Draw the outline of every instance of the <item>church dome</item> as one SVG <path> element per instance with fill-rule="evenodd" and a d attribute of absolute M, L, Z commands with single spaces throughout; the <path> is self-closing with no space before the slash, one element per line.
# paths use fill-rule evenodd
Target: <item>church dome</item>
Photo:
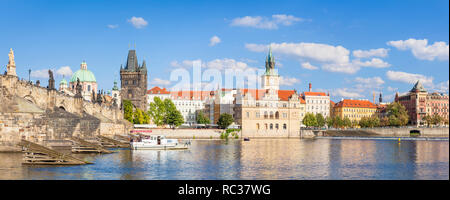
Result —
<path fill-rule="evenodd" d="M 70 81 L 72 83 L 76 83 L 78 78 L 80 81 L 81 82 L 96 82 L 96 79 L 94 75 L 91 71 L 87 69 L 87 64 L 83 61 L 79 70 L 74 73 Z"/>
<path fill-rule="evenodd" d="M 60 82 L 59 84 L 62 85 L 67 85 L 67 82 L 65 78 L 63 78 Z"/>

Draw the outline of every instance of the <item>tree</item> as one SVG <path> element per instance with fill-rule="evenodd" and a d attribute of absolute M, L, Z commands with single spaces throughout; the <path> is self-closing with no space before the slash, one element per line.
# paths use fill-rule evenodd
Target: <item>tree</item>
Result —
<path fill-rule="evenodd" d="M 200 124 L 209 124 L 211 123 L 210 119 L 206 117 L 202 111 L 197 111 L 196 120 L 197 118 L 197 123 Z"/>
<path fill-rule="evenodd" d="M 369 126 L 369 119 L 366 117 L 362 117 L 359 122 L 359 126 L 362 128 L 370 127 Z"/>
<path fill-rule="evenodd" d="M 409 119 L 409 117 L 406 109 L 403 105 L 398 102 L 395 102 L 390 104 L 386 107 L 389 123 L 389 125 L 394 126 L 403 126 L 407 124 Z"/>
<path fill-rule="evenodd" d="M 158 97 L 154 97 L 154 102 L 150 103 L 150 107 L 148 113 L 148 114 L 151 118 L 154 124 L 158 125 L 156 126 L 161 126 L 165 124 L 164 121 L 165 116 L 167 111 L 166 110 L 165 103 Z"/>
<path fill-rule="evenodd" d="M 333 117 L 327 116 L 326 119 L 326 123 L 328 127 L 332 127 L 333 125 Z"/>
<path fill-rule="evenodd" d="M 389 120 L 387 116 L 385 116 L 381 118 L 380 121 L 380 126 L 385 127 L 385 126 L 389 126 Z"/>
<path fill-rule="evenodd" d="M 133 107 L 134 107 L 132 103 L 130 102 L 132 101 L 127 100 L 123 100 L 124 115 L 124 119 L 125 119 L 130 122 L 133 123 Z"/>
<path fill-rule="evenodd" d="M 342 118 L 339 116 L 335 116 L 333 120 L 333 127 L 338 128 L 343 127 L 344 125 Z"/>
<path fill-rule="evenodd" d="M 428 127 L 430 127 L 433 123 L 433 117 L 429 116 L 431 115 L 425 115 L 427 116 L 423 117 L 423 120 L 426 121 Z"/>
<path fill-rule="evenodd" d="M 318 127 L 322 127 L 324 126 L 326 122 L 322 114 L 321 113 L 317 113 L 315 117 L 316 117 L 317 125 Z"/>
<path fill-rule="evenodd" d="M 176 107 L 173 102 L 169 99 L 165 99 L 164 101 L 164 105 L 166 110 L 166 113 L 164 119 L 164 123 L 169 125 L 173 128 L 177 127 L 184 123 L 184 119 L 180 112 L 180 111 L 177 110 Z"/>
<path fill-rule="evenodd" d="M 227 113 L 222 113 L 224 114 L 221 114 L 218 120 L 217 124 L 220 128 L 224 129 L 228 128 L 228 126 L 232 124 L 234 120 L 232 116 L 233 115 L 231 115 Z"/>
<path fill-rule="evenodd" d="M 134 118 L 133 120 L 134 124 L 144 124 L 145 122 L 145 118 L 142 110 L 138 109 L 136 109 L 136 111 L 134 113 Z"/>
<path fill-rule="evenodd" d="M 439 115 L 435 113 L 432 117 L 432 123 L 435 125 L 439 125 L 443 120 L 443 118 Z"/>
<path fill-rule="evenodd" d="M 317 121 L 316 116 L 312 113 L 306 113 L 302 121 L 303 124 L 308 127 L 316 127 L 317 125 Z"/>
<path fill-rule="evenodd" d="M 343 126 L 346 127 L 351 127 L 352 123 L 350 119 L 348 117 L 344 117 L 343 122 Z"/>

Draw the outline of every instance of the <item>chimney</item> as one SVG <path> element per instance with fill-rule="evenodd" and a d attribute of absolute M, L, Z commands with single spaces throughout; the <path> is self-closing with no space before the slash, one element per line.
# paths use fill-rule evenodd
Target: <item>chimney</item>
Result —
<path fill-rule="evenodd" d="M 309 92 L 313 91 L 312 90 L 312 85 L 313 84 L 309 83 Z"/>

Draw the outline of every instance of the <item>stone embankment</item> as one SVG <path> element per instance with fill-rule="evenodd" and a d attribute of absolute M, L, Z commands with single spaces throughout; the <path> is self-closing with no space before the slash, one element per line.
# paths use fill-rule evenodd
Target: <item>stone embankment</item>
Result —
<path fill-rule="evenodd" d="M 220 136 L 223 131 L 222 129 L 166 129 L 160 128 L 162 129 L 151 129 L 152 133 L 147 134 L 150 135 L 163 135 L 167 137 L 165 138 L 182 139 L 220 139 Z"/>
<path fill-rule="evenodd" d="M 376 128 L 358 129 L 336 130 L 328 130 L 324 132 L 324 136 L 345 136 L 368 137 L 374 137 L 378 136 L 387 137 L 407 137 L 411 135 L 411 131 L 420 133 L 419 137 L 449 137 L 449 128 L 447 127 L 420 128 L 415 127 L 388 127 L 384 128 Z"/>

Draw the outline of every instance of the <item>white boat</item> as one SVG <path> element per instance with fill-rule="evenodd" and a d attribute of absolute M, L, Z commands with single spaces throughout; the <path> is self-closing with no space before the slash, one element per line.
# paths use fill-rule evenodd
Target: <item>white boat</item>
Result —
<path fill-rule="evenodd" d="M 176 139 L 166 139 L 164 135 L 154 135 L 150 136 L 144 136 L 144 138 L 139 139 L 135 141 L 130 142 L 130 148 L 133 150 L 181 150 L 188 149 L 190 144 L 190 141 L 181 143 Z"/>

